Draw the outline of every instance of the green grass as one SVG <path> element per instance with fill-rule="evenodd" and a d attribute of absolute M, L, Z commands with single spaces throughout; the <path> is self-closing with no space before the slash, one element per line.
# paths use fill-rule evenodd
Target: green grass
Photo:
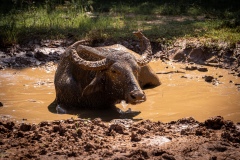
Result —
<path fill-rule="evenodd" d="M 68 11 L 60 9 L 55 11 L 51 13 L 47 13 L 47 9 L 39 8 L 34 11 L 35 12 L 29 11 L 21 12 L 0 17 L 0 25 L 2 41 L 6 44 L 11 43 L 16 43 L 33 38 L 47 38 L 54 39 L 65 38 L 70 35 L 73 35 L 77 38 L 111 38 L 112 32 L 120 30 L 124 27 L 124 22 L 121 17 L 117 16 L 100 15 L 91 17 L 85 13 L 73 11 Z"/>
<path fill-rule="evenodd" d="M 206 38 L 214 40 L 225 41 L 233 44 L 240 40 L 240 27 L 233 22 L 215 18 L 210 19 L 204 18 L 204 14 L 200 14 L 201 9 L 194 7 L 188 9 L 188 16 L 170 16 L 179 12 L 180 8 L 176 8 L 175 12 L 171 6 L 164 5 L 155 7 L 150 11 L 148 11 L 150 5 L 146 3 L 142 3 L 141 6 L 133 7 L 123 5 L 112 7 L 109 13 L 97 13 L 90 15 L 81 11 L 71 6 L 57 6 L 53 11 L 49 12 L 49 9 L 45 7 L 32 7 L 28 9 L 19 11 L 15 10 L 6 15 L 0 15 L 0 39 L 2 44 L 5 45 L 16 43 L 21 43 L 35 38 L 42 39 L 60 39 L 72 36 L 78 39 L 88 38 L 89 39 L 108 39 L 131 38 L 133 37 L 131 33 L 137 30 L 142 30 L 146 36 L 150 38 L 153 41 L 158 41 L 162 39 L 166 39 L 171 41 L 178 38 Z M 160 16 L 165 14 L 169 16 Z"/>

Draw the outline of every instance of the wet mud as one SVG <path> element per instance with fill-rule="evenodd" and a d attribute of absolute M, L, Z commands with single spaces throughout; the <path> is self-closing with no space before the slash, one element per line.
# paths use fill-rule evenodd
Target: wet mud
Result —
<path fill-rule="evenodd" d="M 240 153 L 240 126 L 230 121 L 225 120 L 221 117 L 216 117 L 210 118 L 201 123 L 190 117 L 191 118 L 183 118 L 176 121 L 172 121 L 168 123 L 154 122 L 147 120 L 139 122 L 134 122 L 130 120 L 125 120 L 117 119 L 107 123 L 98 118 L 93 120 L 81 119 L 71 119 L 51 121 L 52 122 L 43 121 L 37 124 L 32 124 L 24 122 L 20 123 L 5 119 L 0 121 L 0 155 L 1 159 L 87 159 L 162 159 L 170 160 L 189 159 L 215 159 L 219 160 L 224 159 L 235 160 L 239 159 Z"/>

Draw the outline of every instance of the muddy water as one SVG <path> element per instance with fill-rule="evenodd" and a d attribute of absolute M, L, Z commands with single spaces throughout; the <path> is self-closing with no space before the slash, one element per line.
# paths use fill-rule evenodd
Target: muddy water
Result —
<path fill-rule="evenodd" d="M 129 107 L 133 110 L 139 110 L 143 113 L 134 118 L 140 118 L 154 120 L 154 121 L 159 120 L 164 122 L 168 122 L 172 120 L 176 120 L 180 118 L 193 116 L 196 120 L 203 121 L 207 118 L 218 115 L 220 115 L 227 119 L 231 120 L 235 122 L 240 122 L 240 93 L 235 84 L 240 84 L 240 78 L 235 76 L 230 75 L 228 70 L 221 69 L 217 69 L 212 67 L 208 67 L 208 72 L 191 71 L 187 71 L 181 68 L 185 67 L 185 65 L 171 63 L 165 64 L 164 63 L 152 62 L 151 65 L 154 70 L 158 75 L 162 82 L 161 86 L 156 88 L 145 90 L 145 92 L 147 95 L 147 102 L 134 106 L 130 105 L 126 106 Z M 214 85 L 211 83 L 207 83 L 202 77 L 206 75 L 210 75 L 219 80 L 219 84 Z M 176 73 L 177 72 L 183 72 L 185 73 Z"/>
<path fill-rule="evenodd" d="M 157 73 L 162 82 L 161 86 L 151 89 L 144 90 L 147 96 L 147 101 L 138 105 L 129 105 L 125 108 L 119 104 L 117 107 L 123 110 L 130 108 L 135 111 L 141 111 L 141 114 L 133 118 L 136 119 L 149 119 L 155 121 L 159 120 L 165 122 L 167 122 L 181 118 L 191 116 L 200 121 L 213 116 L 220 115 L 227 119 L 232 120 L 235 122 L 240 122 L 240 93 L 235 84 L 240 83 L 240 79 L 229 74 L 227 70 L 213 68 L 209 67 L 207 72 L 191 71 L 187 71 L 181 68 L 186 66 L 181 64 L 169 63 L 163 63 L 158 61 L 150 64 L 155 72 Z M 59 114 L 53 113 L 48 110 L 48 106 L 52 103 L 55 98 L 55 93 L 53 79 L 55 71 L 55 67 L 50 67 L 49 69 L 35 68 L 29 68 L 18 70 L 6 69 L 8 70 L 0 70 L 0 101 L 5 105 L 0 108 L 0 118 L 12 118 L 21 121 L 26 120 L 29 122 L 39 122 L 45 120 L 49 120 L 64 119 L 74 117 L 78 114 Z M 202 76 L 211 75 L 219 80 L 220 84 L 215 85 L 205 82 Z M 107 114 L 103 116 L 109 116 Z"/>
<path fill-rule="evenodd" d="M 28 69 L 14 70 L 9 69 L 0 71 L 0 101 L 5 105 L 0 108 L 0 116 L 2 117 L 9 118 L 7 117 L 13 118 L 17 120 L 26 120 L 32 122 L 38 122 L 44 120 L 51 120 L 64 118 L 68 118 L 70 115 L 61 115 L 53 114 L 48 111 L 48 105 L 54 100 L 55 96 L 54 85 L 53 81 L 54 75 L 55 70 L 48 70 L 36 68 L 26 68 Z"/>

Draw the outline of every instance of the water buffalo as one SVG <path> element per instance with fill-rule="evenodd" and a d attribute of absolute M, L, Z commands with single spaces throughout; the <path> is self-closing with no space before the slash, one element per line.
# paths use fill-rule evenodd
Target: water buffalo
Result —
<path fill-rule="evenodd" d="M 140 40 L 144 52 L 142 58 L 136 53 L 128 49 L 121 45 L 117 45 L 102 47 L 91 47 L 82 45 L 81 40 L 68 47 L 62 56 L 57 68 L 54 81 L 56 93 L 56 101 L 58 105 L 66 107 L 89 108 L 104 108 L 114 106 L 122 100 L 124 100 L 128 103 L 133 104 L 137 104 L 146 101 L 146 96 L 141 87 L 148 86 L 157 86 L 161 84 L 157 76 L 156 75 L 147 64 L 151 61 L 152 53 L 150 42 L 141 32 L 133 32 Z"/>

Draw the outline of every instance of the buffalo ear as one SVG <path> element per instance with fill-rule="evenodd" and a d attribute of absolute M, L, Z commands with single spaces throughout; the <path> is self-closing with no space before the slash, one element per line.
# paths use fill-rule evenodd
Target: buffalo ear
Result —
<path fill-rule="evenodd" d="M 105 78 L 104 77 L 104 73 L 102 72 L 98 72 L 95 77 L 91 82 L 91 83 L 84 88 L 82 94 L 82 96 L 86 95 L 90 95 L 92 93 L 99 91 L 104 90 L 104 82 Z"/>

